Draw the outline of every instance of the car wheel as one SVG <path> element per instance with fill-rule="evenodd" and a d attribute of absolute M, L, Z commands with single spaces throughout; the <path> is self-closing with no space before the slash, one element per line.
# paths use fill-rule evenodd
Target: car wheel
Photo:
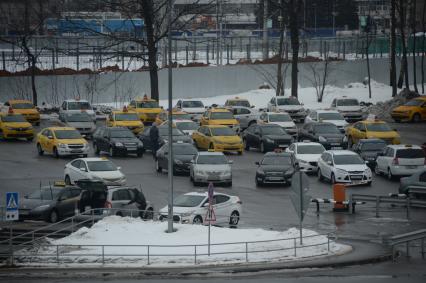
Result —
<path fill-rule="evenodd" d="M 197 215 L 193 220 L 193 224 L 199 225 L 203 223 L 203 220 L 201 216 Z"/>
<path fill-rule="evenodd" d="M 138 152 L 137 155 L 137 157 L 143 157 L 143 152 Z"/>
<path fill-rule="evenodd" d="M 155 162 L 156 171 L 160 173 L 162 172 L 162 168 L 159 166 L 159 162 L 157 158 Z"/>
<path fill-rule="evenodd" d="M 377 163 L 374 169 L 374 171 L 375 175 L 380 176 L 381 174 L 380 170 L 379 169 Z"/>
<path fill-rule="evenodd" d="M 331 184 L 336 184 L 336 181 L 334 173 L 332 173 L 330 179 Z"/>
<path fill-rule="evenodd" d="M 144 219 L 151 220 L 154 218 L 154 212 L 152 208 L 149 208 L 146 212 L 144 218 Z"/>
<path fill-rule="evenodd" d="M 210 143 L 209 148 L 210 150 L 214 150 L 214 144 L 212 143 Z"/>
<path fill-rule="evenodd" d="M 266 153 L 265 147 L 263 142 L 261 142 L 260 145 L 260 150 L 262 153 Z"/>
<path fill-rule="evenodd" d="M 65 184 L 67 185 L 71 185 L 71 181 L 69 176 L 67 174 L 65 177 Z"/>
<path fill-rule="evenodd" d="M 60 157 L 58 151 L 56 147 L 54 147 L 53 150 L 53 154 L 55 158 L 59 158 Z"/>
<path fill-rule="evenodd" d="M 160 217 L 159 215 L 159 221 L 163 222 L 165 218 L 162 214 Z"/>
<path fill-rule="evenodd" d="M 255 183 L 257 187 L 260 187 L 264 185 L 264 183 L 263 182 L 258 180 L 256 176 L 255 181 Z"/>
<path fill-rule="evenodd" d="M 372 185 L 372 181 L 368 181 L 370 182 L 367 182 L 367 186 L 371 186 Z"/>
<path fill-rule="evenodd" d="M 421 117 L 419 113 L 415 113 L 412 118 L 412 122 L 417 123 L 419 123 L 421 121 Z"/>
<path fill-rule="evenodd" d="M 243 139 L 243 142 L 244 148 L 247 152 L 248 150 L 249 152 L 250 148 L 247 143 L 246 139 Z"/>
<path fill-rule="evenodd" d="M 44 150 L 43 152 L 41 145 L 38 143 L 37 142 L 37 147 L 38 155 L 41 156 L 44 154 Z"/>
<path fill-rule="evenodd" d="M 319 167 L 317 173 L 318 179 L 319 181 L 323 181 L 324 179 L 324 177 L 323 176 L 320 168 Z"/>
<path fill-rule="evenodd" d="M 109 156 L 111 157 L 115 156 L 115 152 L 112 146 L 110 146 L 109 151 Z"/>
<path fill-rule="evenodd" d="M 100 154 L 100 150 L 97 145 L 96 143 L 93 143 L 94 150 L 96 155 L 99 155 Z"/>
<path fill-rule="evenodd" d="M 48 219 L 48 220 L 50 223 L 54 223 L 58 222 L 59 218 L 58 212 L 54 209 L 50 212 Z"/>
<path fill-rule="evenodd" d="M 393 180 L 394 179 L 394 175 L 392 173 L 390 168 L 388 168 L 387 177 L 389 180 Z"/>
<path fill-rule="evenodd" d="M 230 221 L 229 223 L 231 227 L 236 227 L 238 225 L 239 221 L 239 216 L 240 218 L 238 211 L 233 211 L 230 216 Z"/>

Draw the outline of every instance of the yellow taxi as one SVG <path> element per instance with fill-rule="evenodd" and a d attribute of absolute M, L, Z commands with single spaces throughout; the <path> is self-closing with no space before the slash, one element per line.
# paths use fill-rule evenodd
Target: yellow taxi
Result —
<path fill-rule="evenodd" d="M 135 134 L 138 134 L 144 131 L 144 125 L 140 119 L 137 113 L 133 111 L 128 111 L 127 107 L 124 107 L 123 110 L 119 111 L 113 111 L 108 115 L 107 120 L 107 126 L 112 127 L 126 127 L 130 130 Z"/>
<path fill-rule="evenodd" d="M 225 152 L 236 151 L 240 156 L 243 152 L 243 143 L 241 137 L 233 130 L 227 126 L 219 125 L 209 125 L 205 126 L 201 126 L 197 131 L 193 132 L 192 137 L 197 147 L 201 149 L 205 149 L 211 151 Z"/>
<path fill-rule="evenodd" d="M 392 110 L 391 115 L 393 119 L 397 122 L 403 121 L 407 121 L 418 122 L 426 120 L 426 96 L 420 96 L 409 101 L 403 105 L 397 107 Z"/>
<path fill-rule="evenodd" d="M 400 144 L 400 136 L 395 130 L 391 129 L 389 125 L 385 122 L 377 119 L 368 119 L 363 121 L 359 121 L 346 129 L 346 134 L 348 139 L 348 143 L 349 149 L 354 144 L 355 144 L 361 139 L 371 139 L 375 138 L 384 140 L 388 144 Z"/>
<path fill-rule="evenodd" d="M 172 114 L 172 119 L 175 120 L 191 120 L 193 116 L 193 115 L 183 111 L 173 109 Z M 167 121 L 168 117 L 168 111 L 163 111 L 157 115 L 155 122 L 158 125 L 160 125 L 166 121 Z"/>
<path fill-rule="evenodd" d="M 162 109 L 159 105 L 158 101 L 149 98 L 145 95 L 142 99 L 136 99 L 131 101 L 128 107 L 128 109 L 134 111 L 138 114 L 140 119 L 145 125 L 147 124 L 151 124 L 156 121 L 155 120 L 157 116 L 162 110 Z"/>
<path fill-rule="evenodd" d="M 4 113 L 0 113 L 0 138 L 6 139 L 21 138 L 25 138 L 29 141 L 32 141 L 34 137 L 34 130 L 31 124 L 26 120 L 22 114 Z"/>
<path fill-rule="evenodd" d="M 223 108 L 213 108 L 206 111 L 205 112 L 202 117 L 200 121 L 200 126 L 207 125 L 221 125 L 228 126 L 238 132 L 240 129 L 240 125 L 238 120 L 233 116 L 232 112 L 227 109 Z"/>
<path fill-rule="evenodd" d="M 51 153 L 57 158 L 63 156 L 80 155 L 86 158 L 89 152 L 89 147 L 88 143 L 75 128 L 71 127 L 51 127 L 41 130 L 37 135 L 36 142 L 38 154 L 43 156 L 44 152 Z"/>
<path fill-rule="evenodd" d="M 7 106 L 16 114 L 22 114 L 28 122 L 32 123 L 38 126 L 40 123 L 40 114 L 36 108 L 31 101 L 25 100 L 10 100 L 5 103 L 5 106 Z"/>

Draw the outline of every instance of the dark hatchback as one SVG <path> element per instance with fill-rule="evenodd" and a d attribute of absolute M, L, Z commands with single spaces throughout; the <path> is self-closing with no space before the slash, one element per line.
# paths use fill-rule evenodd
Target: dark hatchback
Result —
<path fill-rule="evenodd" d="M 293 156 L 291 153 L 281 152 L 269 152 L 264 155 L 262 160 L 259 162 L 255 162 L 258 167 L 256 173 L 255 182 L 257 186 L 261 186 L 267 184 L 289 184 L 293 175 L 295 171 L 296 164 Z"/>
<path fill-rule="evenodd" d="M 300 128 L 298 136 L 298 141 L 309 141 L 318 142 L 322 144 L 327 150 L 336 149 L 347 149 L 348 146 L 347 137 L 339 130 L 337 126 L 331 123 L 323 122 L 313 122 L 304 124 L 302 128 Z"/>
<path fill-rule="evenodd" d="M 80 198 L 81 188 L 72 186 L 67 187 L 61 186 L 46 186 L 37 189 L 35 192 L 25 196 L 20 205 L 19 212 L 19 217 L 22 219 L 43 220 L 54 223 L 64 218 L 73 216 L 78 205 Z"/>
<path fill-rule="evenodd" d="M 180 142 L 193 144 L 193 139 L 189 136 L 184 134 L 183 132 L 176 128 L 172 128 L 172 138 L 174 143 Z M 143 142 L 144 146 L 144 148 L 148 150 L 152 150 L 152 144 L 150 136 L 150 133 L 151 127 L 147 127 L 140 135 L 139 133 L 138 138 Z M 162 126 L 158 126 L 159 134 L 159 145 L 161 146 L 168 142 L 168 125 L 164 125 Z"/>
<path fill-rule="evenodd" d="M 290 146 L 294 141 L 293 137 L 287 133 L 281 126 L 273 124 L 253 124 L 245 130 L 242 137 L 244 145 L 245 150 L 248 150 L 252 147 L 259 148 L 263 153 L 271 151 L 278 148 L 284 149 Z"/>
<path fill-rule="evenodd" d="M 380 139 L 362 139 L 357 142 L 352 150 L 357 153 L 366 161 L 367 165 L 368 166 L 372 169 L 374 169 L 376 165 L 376 160 L 379 153 L 383 152 L 383 150 L 386 146 L 387 145 L 385 141 Z"/>
<path fill-rule="evenodd" d="M 191 161 L 192 161 L 198 152 L 197 148 L 193 145 L 188 143 L 173 143 L 173 174 L 177 175 L 178 174 L 184 174 L 189 175 Z M 168 170 L 169 152 L 168 154 L 169 147 L 168 149 L 168 144 L 164 144 L 157 152 L 156 167 L 156 171 L 160 172 L 164 169 Z"/>
<path fill-rule="evenodd" d="M 143 156 L 145 150 L 144 145 L 128 128 L 120 127 L 99 127 L 95 132 L 93 136 L 93 147 L 96 154 L 100 154 L 101 151 L 108 152 L 110 156 L 121 155 L 135 154 L 139 157 Z"/>

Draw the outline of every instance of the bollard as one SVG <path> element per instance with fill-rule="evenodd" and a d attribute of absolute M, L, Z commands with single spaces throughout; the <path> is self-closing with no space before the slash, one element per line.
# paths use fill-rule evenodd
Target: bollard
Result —
<path fill-rule="evenodd" d="M 340 183 L 337 183 L 333 185 L 333 196 L 335 201 L 333 209 L 334 212 L 337 212 L 348 211 L 348 205 L 343 203 L 346 199 L 345 198 L 345 185 Z"/>

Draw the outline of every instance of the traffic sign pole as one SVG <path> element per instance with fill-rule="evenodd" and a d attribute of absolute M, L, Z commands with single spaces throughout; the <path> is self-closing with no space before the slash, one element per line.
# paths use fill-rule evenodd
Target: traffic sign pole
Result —
<path fill-rule="evenodd" d="M 303 188 L 302 177 L 302 173 L 303 172 L 299 171 L 299 181 L 300 205 L 300 212 L 299 221 L 300 239 L 300 245 L 303 245 L 302 234 L 302 224 L 304 212 L 303 213 L 304 208 L 303 201 Z"/>

